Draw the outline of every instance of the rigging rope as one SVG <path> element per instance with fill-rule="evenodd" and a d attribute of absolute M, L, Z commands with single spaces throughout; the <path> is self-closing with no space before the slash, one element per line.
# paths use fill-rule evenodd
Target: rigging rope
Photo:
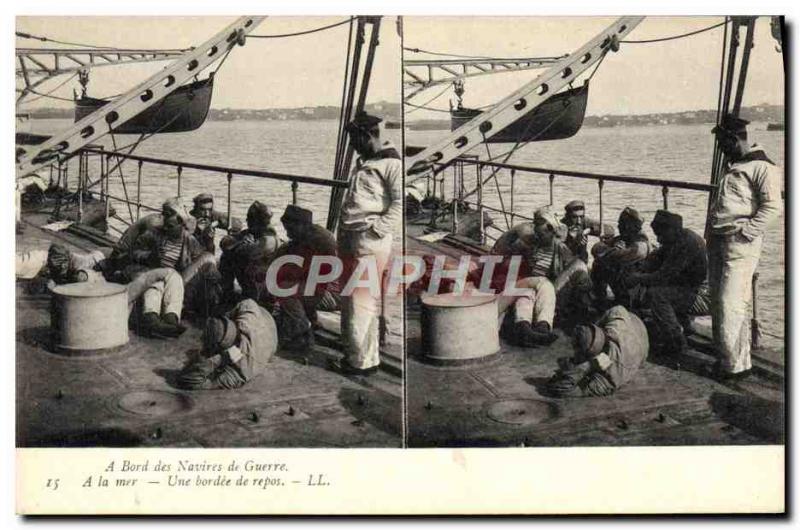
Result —
<path fill-rule="evenodd" d="M 291 33 L 282 34 L 248 35 L 249 38 L 280 38 L 298 36 L 310 34 L 333 28 L 342 25 L 346 24 L 356 19 L 356 17 L 352 17 L 336 23 L 304 31 Z"/>
<path fill-rule="evenodd" d="M 33 89 L 28 89 L 28 93 L 29 92 L 37 95 L 41 97 L 36 99 L 42 99 L 40 98 L 45 97 L 62 101 L 71 102 L 75 101 L 74 100 L 69 98 L 65 98 L 45 93 L 41 93 Z"/>
<path fill-rule="evenodd" d="M 424 103 L 420 105 L 411 104 L 410 102 L 404 102 L 404 104 L 409 106 L 416 107 L 414 109 L 405 113 L 407 115 L 412 113 L 421 108 L 423 108 L 446 93 L 450 88 L 450 84 L 445 85 L 444 89 L 438 93 L 432 98 L 428 100 Z"/>
<path fill-rule="evenodd" d="M 159 52 L 164 50 L 158 49 L 128 48 L 121 48 L 109 46 L 102 46 L 98 45 L 72 42 L 68 41 L 64 41 L 17 31 L 15 33 L 17 37 L 27 39 L 38 40 L 44 42 L 50 42 L 64 45 L 71 46 L 104 50 L 114 50 L 122 52 L 131 51 L 154 52 Z M 189 50 L 190 48 L 176 49 L 175 51 L 185 52 Z"/>
<path fill-rule="evenodd" d="M 403 47 L 403 50 L 415 53 L 421 53 L 438 56 L 451 57 L 468 60 L 471 59 L 476 59 L 500 61 L 524 61 L 547 60 L 554 60 L 566 57 L 566 55 L 555 57 L 495 57 L 487 56 L 467 55 L 439 52 L 435 52 L 417 48 Z"/>
<path fill-rule="evenodd" d="M 27 100 L 23 103 L 31 103 L 39 100 L 45 97 L 51 97 L 55 98 L 55 96 L 50 95 L 63 86 L 79 74 L 76 70 L 71 76 L 48 92 L 43 94 L 41 94 L 32 89 L 25 89 L 29 92 L 39 95 L 39 97 Z M 71 99 L 66 101 L 72 101 Z"/>
<path fill-rule="evenodd" d="M 623 40 L 619 43 L 636 44 L 642 44 L 662 42 L 667 41 L 674 40 L 686 37 L 691 36 L 711 30 L 724 25 L 728 23 L 727 19 L 720 23 L 698 30 L 684 34 L 661 38 L 644 40 Z"/>

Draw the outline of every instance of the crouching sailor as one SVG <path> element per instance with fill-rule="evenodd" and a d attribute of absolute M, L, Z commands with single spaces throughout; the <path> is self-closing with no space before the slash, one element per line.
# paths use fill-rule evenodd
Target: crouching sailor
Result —
<path fill-rule="evenodd" d="M 595 324 L 575 326 L 573 343 L 575 354 L 572 358 L 559 358 L 559 368 L 546 385 L 547 393 L 557 397 L 578 396 L 608 396 L 630 381 L 644 363 L 648 355 L 649 343 L 646 327 L 639 317 L 621 306 L 614 306 L 603 314 Z"/>
<path fill-rule="evenodd" d="M 251 299 L 244 299 L 225 316 L 207 318 L 203 340 L 203 353 L 187 365 L 178 376 L 178 386 L 188 389 L 231 389 L 240 387 L 266 370 L 267 365 L 276 351 L 278 343 L 278 336 L 275 323 L 269 312 Z"/>

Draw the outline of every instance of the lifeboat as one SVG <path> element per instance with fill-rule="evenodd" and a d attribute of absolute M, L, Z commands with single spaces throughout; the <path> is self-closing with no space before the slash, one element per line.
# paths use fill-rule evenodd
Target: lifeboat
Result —
<path fill-rule="evenodd" d="M 200 127 L 206 119 L 209 111 L 213 88 L 213 75 L 209 78 L 181 86 L 158 102 L 113 130 L 116 134 L 143 134 L 185 132 L 194 130 Z M 75 122 L 79 121 L 95 111 L 111 102 L 112 100 L 93 98 L 86 96 L 76 99 L 75 114 Z"/>
<path fill-rule="evenodd" d="M 588 97 L 588 83 L 578 88 L 569 89 L 553 96 L 487 140 L 490 143 L 509 143 L 554 140 L 568 138 L 576 134 L 583 124 Z M 455 130 L 472 119 L 482 114 L 481 110 L 460 107 L 451 110 L 451 130 Z"/>

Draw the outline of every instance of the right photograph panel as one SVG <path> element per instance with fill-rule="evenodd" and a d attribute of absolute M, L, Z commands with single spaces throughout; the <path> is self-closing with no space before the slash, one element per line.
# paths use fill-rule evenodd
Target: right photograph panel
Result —
<path fill-rule="evenodd" d="M 737 445 L 785 443 L 784 376 L 785 346 L 784 63 L 782 17 L 622 17 L 404 17 L 403 59 L 406 255 L 416 266 L 406 303 L 406 441 L 409 447 Z"/>

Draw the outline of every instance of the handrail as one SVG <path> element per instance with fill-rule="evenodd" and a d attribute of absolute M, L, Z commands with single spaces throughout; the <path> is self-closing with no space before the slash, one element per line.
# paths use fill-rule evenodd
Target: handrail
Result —
<path fill-rule="evenodd" d="M 241 168 L 235 168 L 190 162 L 164 159 L 138 155 L 126 154 L 94 148 L 84 148 L 84 152 L 100 155 L 105 155 L 120 159 L 127 159 L 175 167 L 194 169 L 221 173 L 286 181 L 326 186 L 333 188 L 348 188 L 348 182 L 322 178 Z"/>
<path fill-rule="evenodd" d="M 459 157 L 457 160 L 474 165 L 493 167 L 501 169 L 508 169 L 516 171 L 536 173 L 575 178 L 581 178 L 601 181 L 631 183 L 661 187 L 665 186 L 669 187 L 709 192 L 716 188 L 709 184 L 684 182 L 665 179 L 661 179 L 637 177 L 628 177 L 617 175 L 600 174 L 575 171 L 549 169 L 496 162 L 468 159 Z"/>

